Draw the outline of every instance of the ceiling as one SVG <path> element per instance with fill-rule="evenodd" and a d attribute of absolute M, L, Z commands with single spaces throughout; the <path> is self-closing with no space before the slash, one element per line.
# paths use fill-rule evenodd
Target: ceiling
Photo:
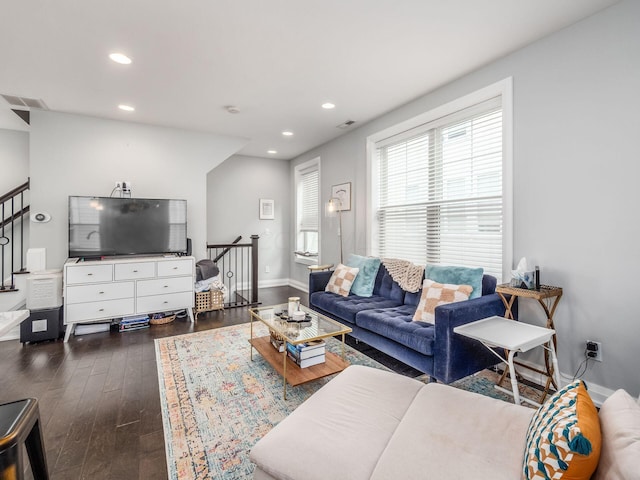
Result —
<path fill-rule="evenodd" d="M 249 138 L 249 142 L 239 154 L 289 159 L 347 132 L 336 127 L 349 119 L 355 121 L 353 128 L 515 50 L 617 2 L 613 0 L 180 0 L 112 0 L 99 2 L 71 0 L 2 0 L 3 25 L 0 31 L 0 93 L 44 100 L 50 110 Z M 27 125 L 10 111 L 9 104 L 0 98 L 0 129 L 28 129 Z M 130 65 L 115 64 L 107 56 L 120 51 L 133 59 Z M 135 106 L 135 112 L 123 112 L 116 107 L 123 103 Z M 238 106 L 239 113 L 228 113 L 224 106 Z M 326 101 L 337 106 L 329 111 L 320 107 Z M 283 130 L 291 130 L 295 135 L 284 138 Z"/>

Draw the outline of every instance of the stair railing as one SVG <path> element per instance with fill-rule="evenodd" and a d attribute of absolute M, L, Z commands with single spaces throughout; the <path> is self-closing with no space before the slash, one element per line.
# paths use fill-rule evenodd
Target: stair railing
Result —
<path fill-rule="evenodd" d="M 230 244 L 211 244 L 207 245 L 208 256 L 219 268 L 221 280 L 227 288 L 228 296 L 224 307 L 238 307 L 255 305 L 259 304 L 258 297 L 258 235 L 251 235 L 251 243 L 239 243 L 242 237 L 238 237 Z"/>
<path fill-rule="evenodd" d="M 25 192 L 29 189 L 30 181 L 26 182 L 0 197 L 0 293 L 16 291 L 14 277 L 15 273 L 26 273 L 25 259 L 27 250 L 24 239 L 25 220 L 29 218 L 30 205 L 25 205 Z M 19 238 L 19 249 L 16 248 L 16 242 Z"/>

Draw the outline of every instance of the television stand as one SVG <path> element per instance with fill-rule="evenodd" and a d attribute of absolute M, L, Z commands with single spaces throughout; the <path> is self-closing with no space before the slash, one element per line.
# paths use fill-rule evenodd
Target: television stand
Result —
<path fill-rule="evenodd" d="M 190 319 L 193 323 L 195 267 L 195 257 L 166 257 L 162 256 L 144 257 L 130 257 L 80 261 L 76 258 L 67 260 L 64 266 L 64 322 L 66 329 L 64 342 L 68 341 L 77 323 L 92 323 L 135 314 L 145 314 L 186 309 Z"/>

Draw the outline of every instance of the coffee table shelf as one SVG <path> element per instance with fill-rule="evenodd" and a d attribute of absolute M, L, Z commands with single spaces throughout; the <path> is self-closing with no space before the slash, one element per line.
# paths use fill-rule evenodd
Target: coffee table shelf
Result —
<path fill-rule="evenodd" d="M 333 374 L 338 373 L 346 368 L 350 364 L 332 352 L 326 351 L 324 363 L 305 368 L 301 368 L 297 365 L 291 359 L 287 357 L 286 378 L 287 383 L 292 386 L 296 386 Z M 261 355 L 280 375 L 284 376 L 283 353 L 278 352 L 271 344 L 269 335 L 250 339 L 250 343 Z"/>

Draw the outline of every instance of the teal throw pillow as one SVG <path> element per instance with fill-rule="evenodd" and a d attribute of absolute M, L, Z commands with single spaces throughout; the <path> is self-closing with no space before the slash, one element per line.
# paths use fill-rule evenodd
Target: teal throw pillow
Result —
<path fill-rule="evenodd" d="M 483 268 L 473 268 L 458 266 L 427 265 L 425 273 L 425 278 L 442 284 L 465 285 L 469 285 L 473 287 L 472 294 L 468 297 L 471 299 L 480 297 L 482 294 L 482 288 Z"/>
<path fill-rule="evenodd" d="M 367 257 L 351 254 L 347 260 L 346 265 L 350 267 L 354 267 L 359 269 L 359 272 L 355 279 L 351 289 L 352 294 L 365 297 L 371 297 L 373 292 L 375 281 L 381 261 L 379 258 Z"/>

